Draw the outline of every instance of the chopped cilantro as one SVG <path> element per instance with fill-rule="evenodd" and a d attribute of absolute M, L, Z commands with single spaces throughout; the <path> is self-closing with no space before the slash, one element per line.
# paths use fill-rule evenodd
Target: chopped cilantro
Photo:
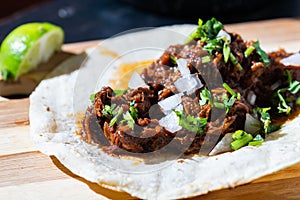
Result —
<path fill-rule="evenodd" d="M 208 40 L 207 39 L 206 44 L 203 48 L 203 49 L 208 51 L 211 56 L 213 53 L 213 51 L 220 51 L 223 47 L 223 39 L 221 38 L 216 38 L 212 40 Z"/>
<path fill-rule="evenodd" d="M 233 105 L 234 105 L 236 98 L 235 96 L 231 96 L 230 98 L 226 97 L 225 96 L 223 100 L 224 102 L 224 106 L 226 110 L 226 112 L 227 114 Z"/>
<path fill-rule="evenodd" d="M 211 92 L 206 88 L 205 88 L 201 91 L 200 96 L 199 105 L 202 106 L 206 104 L 208 102 L 210 102 L 210 105 L 213 106 L 213 100 L 212 102 Z"/>
<path fill-rule="evenodd" d="M 215 19 L 215 18 L 210 19 L 212 20 L 208 20 L 204 25 L 203 22 L 200 18 L 198 21 L 198 27 L 189 37 L 186 42 L 190 42 L 193 40 L 199 39 L 203 42 L 207 41 L 205 40 L 210 40 L 216 38 L 216 37 L 219 32 L 223 27 L 223 24 Z"/>
<path fill-rule="evenodd" d="M 286 71 L 288 79 L 289 85 L 288 90 L 293 94 L 295 94 L 299 92 L 300 90 L 300 82 L 296 80 L 293 81 L 291 75 L 290 71 Z"/>
<path fill-rule="evenodd" d="M 188 130 L 196 133 L 202 135 L 200 134 L 204 134 L 204 128 L 206 127 L 207 123 L 207 119 L 205 118 L 195 118 L 195 117 L 190 115 L 186 115 L 183 111 L 178 111 L 174 110 L 175 113 L 179 119 L 179 126 L 180 126 Z"/>
<path fill-rule="evenodd" d="M 285 88 L 278 89 L 277 91 L 277 95 L 279 99 L 278 108 L 279 113 L 284 113 L 289 114 L 291 110 L 291 108 L 287 103 L 288 99 L 286 99 L 282 96 L 282 92 L 288 91 L 294 94 L 298 93 L 300 90 L 300 82 L 296 80 L 293 81 L 291 76 L 290 71 L 286 71 L 288 79 L 289 85 L 289 87 Z M 298 100 L 298 98 L 296 101 L 296 105 Z"/>
<path fill-rule="evenodd" d="M 103 108 L 102 113 L 106 118 L 111 119 L 115 116 L 113 115 L 116 115 L 117 112 L 115 111 L 116 105 L 117 104 L 112 104 L 111 106 L 109 105 L 105 105 L 104 110 Z"/>
<path fill-rule="evenodd" d="M 267 112 L 272 109 L 270 108 L 272 107 L 263 108 L 257 107 L 259 108 L 254 109 L 254 112 L 258 113 L 260 116 L 260 120 L 263 124 L 263 129 L 264 133 L 269 133 L 269 126 L 271 125 L 271 121 L 270 114 Z"/>
<path fill-rule="evenodd" d="M 137 120 L 138 118 L 138 110 L 134 107 L 135 103 L 135 101 L 132 101 L 130 104 L 129 110 L 130 114 L 134 120 Z"/>
<path fill-rule="evenodd" d="M 283 92 L 287 90 L 286 88 L 282 88 L 282 89 L 277 90 L 277 95 L 279 99 L 278 107 L 277 108 L 279 112 L 280 113 L 284 113 L 289 114 L 291 110 L 291 107 L 288 105 L 287 105 L 286 101 L 282 95 L 281 92 Z"/>
<path fill-rule="evenodd" d="M 264 64 L 264 65 L 268 67 L 270 65 L 270 61 L 268 56 L 265 51 L 264 51 L 261 49 L 259 41 L 255 41 L 257 42 L 254 42 L 253 46 L 254 46 L 257 52 L 260 56 Z"/>
<path fill-rule="evenodd" d="M 225 93 L 222 97 L 223 102 L 214 101 L 210 91 L 206 88 L 205 88 L 201 91 L 200 96 L 199 105 L 202 106 L 206 104 L 208 102 L 210 102 L 210 106 L 213 107 L 213 106 L 217 108 L 224 109 L 224 108 L 226 109 L 226 113 L 228 113 L 230 109 L 234 104 L 236 100 L 240 100 L 241 96 L 240 93 L 237 93 L 232 90 L 229 86 L 228 84 L 224 83 L 223 86 L 231 95 L 230 99 Z"/>
<path fill-rule="evenodd" d="M 95 94 L 91 94 L 90 96 L 90 100 L 93 104 L 97 93 L 93 93 Z"/>
<path fill-rule="evenodd" d="M 121 123 L 126 123 L 133 131 L 134 129 L 134 127 L 135 121 L 130 113 L 128 111 L 124 114 L 123 115 L 123 121 L 122 119 Z"/>
<path fill-rule="evenodd" d="M 118 119 L 121 115 L 123 113 L 123 109 L 121 108 L 120 107 L 116 113 L 114 113 L 114 117 L 112 118 L 109 125 L 112 126 L 116 123 Z"/>

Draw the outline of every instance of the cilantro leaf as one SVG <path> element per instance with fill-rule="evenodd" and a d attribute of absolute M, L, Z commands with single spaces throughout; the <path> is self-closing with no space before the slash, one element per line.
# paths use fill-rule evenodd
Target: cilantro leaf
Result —
<path fill-rule="evenodd" d="M 90 96 L 90 100 L 93 104 L 97 93 L 93 93 L 95 94 L 91 94 Z"/>
<path fill-rule="evenodd" d="M 122 124 L 125 123 L 133 130 L 134 130 L 134 127 L 135 121 L 129 112 L 128 111 L 124 114 L 123 115 L 123 120 L 121 122 Z"/>
<path fill-rule="evenodd" d="M 178 111 L 174 110 L 175 113 L 179 119 L 179 126 L 180 126 L 188 130 L 196 133 L 202 135 L 200 134 L 204 134 L 204 128 L 206 127 L 207 123 L 207 119 L 205 118 L 195 118 L 195 117 L 190 115 L 186 115 L 183 111 Z"/>
<path fill-rule="evenodd" d="M 138 110 L 134 107 L 135 103 L 135 101 L 133 101 L 130 103 L 129 112 L 130 114 L 134 120 L 137 120 L 138 118 Z"/>
<path fill-rule="evenodd" d="M 116 123 L 123 112 L 123 109 L 121 108 L 119 108 L 118 111 L 113 114 L 114 116 L 111 120 L 109 126 L 112 126 Z"/>
<path fill-rule="evenodd" d="M 208 20 L 204 25 L 203 22 L 200 18 L 198 21 L 198 28 L 192 33 L 191 33 L 186 42 L 186 43 L 199 39 L 203 42 L 207 41 L 205 40 L 210 40 L 216 38 L 217 35 L 222 28 L 223 30 L 223 24 L 214 18 L 210 19 L 212 20 Z"/>
<path fill-rule="evenodd" d="M 236 98 L 235 96 L 231 96 L 230 98 L 226 97 L 224 99 L 224 106 L 226 110 L 226 112 L 227 114 L 233 105 L 234 105 Z"/>
<path fill-rule="evenodd" d="M 201 91 L 200 96 L 199 105 L 202 106 L 206 104 L 208 102 L 210 102 L 210 105 L 213 106 L 213 100 L 212 102 L 211 92 L 206 88 L 205 88 Z"/>
<path fill-rule="evenodd" d="M 291 76 L 290 71 L 286 71 L 288 79 L 289 85 L 289 87 L 285 88 L 278 89 L 277 91 L 277 95 L 279 99 L 278 107 L 279 113 L 284 113 L 289 114 L 291 110 L 291 107 L 286 103 L 287 99 L 284 98 L 282 94 L 283 92 L 288 91 L 294 94 L 298 93 L 300 90 L 300 82 L 296 80 L 293 81 Z M 296 102 L 297 104 L 297 99 Z"/>
<path fill-rule="evenodd" d="M 264 64 L 264 65 L 268 67 L 270 65 L 270 61 L 268 56 L 265 51 L 264 51 L 261 49 L 259 41 L 255 41 L 257 42 L 254 42 L 253 46 L 254 46 L 257 52 L 260 56 Z"/>
<path fill-rule="evenodd" d="M 116 104 L 112 104 L 111 106 L 109 105 L 105 105 L 103 110 L 101 111 L 104 116 L 109 119 L 112 119 L 116 114 L 115 107 L 116 109 Z"/>
<path fill-rule="evenodd" d="M 258 113 L 260 116 L 260 120 L 263 124 L 263 129 L 264 133 L 269 133 L 269 126 L 271 125 L 271 121 L 270 114 L 267 112 L 272 109 L 270 108 L 272 107 L 262 108 L 258 107 L 254 109 L 254 112 Z"/>

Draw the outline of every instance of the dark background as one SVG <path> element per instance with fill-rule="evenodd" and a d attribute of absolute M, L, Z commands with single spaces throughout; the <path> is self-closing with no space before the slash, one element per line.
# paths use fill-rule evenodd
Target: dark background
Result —
<path fill-rule="evenodd" d="M 288 0 L 284 1 L 278 0 L 210 0 L 203 1 L 199 0 L 100 0 L 9 0 L 2 4 L 0 10 L 0 42 L 14 28 L 19 25 L 27 22 L 40 21 L 47 21 L 62 26 L 65 31 L 65 41 L 66 43 L 106 38 L 126 30 L 141 27 L 153 27 L 172 24 L 193 23 L 197 23 L 198 18 L 207 19 L 214 17 L 226 24 L 231 23 L 287 17 L 300 17 L 300 1 L 296 0 Z"/>

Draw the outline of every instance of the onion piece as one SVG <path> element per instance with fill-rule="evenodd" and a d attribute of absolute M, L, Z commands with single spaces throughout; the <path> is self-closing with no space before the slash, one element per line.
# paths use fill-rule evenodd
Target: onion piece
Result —
<path fill-rule="evenodd" d="M 192 93 L 196 90 L 202 87 L 203 87 L 203 85 L 200 80 L 195 73 L 187 77 L 184 77 L 180 78 L 174 82 L 174 84 L 179 92 L 184 93 L 182 92 L 187 92 L 187 94 L 191 94 Z"/>
<path fill-rule="evenodd" d="M 178 68 L 183 78 L 184 77 L 188 76 L 190 75 L 190 71 L 188 67 L 187 66 L 187 60 L 186 60 L 182 58 L 178 59 L 177 62 Z"/>
<path fill-rule="evenodd" d="M 164 117 L 159 120 L 159 125 L 163 127 L 167 130 L 173 133 L 174 133 L 182 129 L 182 127 L 177 124 L 179 124 L 179 120 L 175 112 L 172 112 L 170 113 Z"/>
<path fill-rule="evenodd" d="M 231 142 L 233 142 L 232 135 L 232 133 L 227 133 L 217 144 L 209 154 L 209 156 L 215 155 L 221 153 L 233 151 L 232 150 L 230 146 Z"/>
<path fill-rule="evenodd" d="M 300 53 L 298 53 L 300 52 L 296 53 L 286 58 L 280 60 L 281 63 L 286 66 L 300 66 Z"/>
<path fill-rule="evenodd" d="M 276 89 L 281 85 L 281 81 L 279 80 L 277 81 L 273 84 L 272 84 L 270 88 L 272 89 L 270 90 L 275 90 Z"/>
<path fill-rule="evenodd" d="M 221 29 L 217 35 L 217 38 L 224 38 L 224 37 L 230 42 L 231 42 L 231 38 L 230 34 L 229 34 L 225 31 Z"/>
<path fill-rule="evenodd" d="M 169 114 L 172 109 L 175 109 L 180 103 L 181 105 L 182 100 L 181 98 L 183 94 L 182 93 L 178 93 L 178 94 L 173 95 L 169 97 L 158 102 L 158 104 L 162 109 L 162 110 L 165 114 Z"/>
<path fill-rule="evenodd" d="M 254 105 L 257 97 L 255 93 L 252 91 L 250 91 L 247 96 L 247 101 L 252 105 Z"/>
<path fill-rule="evenodd" d="M 142 78 L 137 72 L 134 72 L 128 84 L 128 87 L 132 89 L 136 89 L 140 87 L 149 87 Z"/>
<path fill-rule="evenodd" d="M 247 112 L 246 117 L 244 129 L 246 133 L 247 132 L 249 134 L 254 134 L 258 132 L 256 131 L 259 131 L 261 126 L 261 122 L 248 113 Z"/>

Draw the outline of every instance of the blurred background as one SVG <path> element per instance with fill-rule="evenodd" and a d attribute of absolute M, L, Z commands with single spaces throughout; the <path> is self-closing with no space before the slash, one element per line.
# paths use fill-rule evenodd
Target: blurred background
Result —
<path fill-rule="evenodd" d="M 300 17 L 300 1 L 298 0 L 231 0 L 127 0 L 28 0 L 10 0 L 1 3 L 0 12 L 0 42 L 14 28 L 19 25 L 27 22 L 40 21 L 47 21 L 62 26 L 66 33 L 65 42 L 68 43 L 106 38 L 126 30 L 141 27 L 153 27 L 172 24 L 193 23 L 197 23 L 198 18 L 207 19 L 214 17 L 226 24 L 233 23 L 287 17 Z"/>

